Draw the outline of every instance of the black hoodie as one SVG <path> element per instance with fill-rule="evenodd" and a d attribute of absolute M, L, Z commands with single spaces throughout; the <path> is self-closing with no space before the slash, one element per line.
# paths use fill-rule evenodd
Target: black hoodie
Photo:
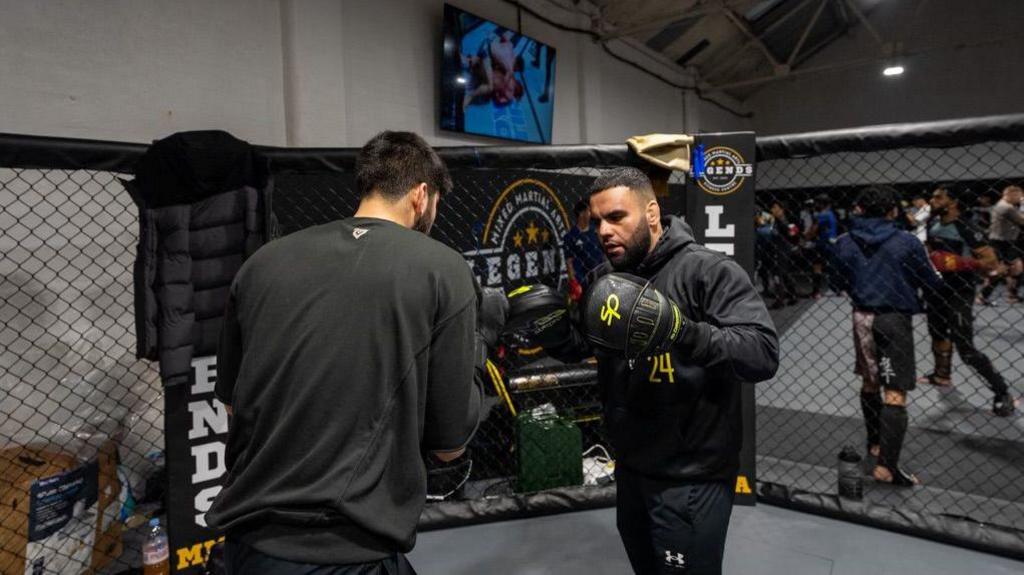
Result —
<path fill-rule="evenodd" d="M 774 376 L 778 365 L 778 339 L 768 311 L 744 270 L 733 259 L 695 243 L 691 230 L 680 218 L 672 216 L 662 219 L 664 232 L 654 249 L 632 273 L 649 279 L 654 287 L 677 303 L 688 319 L 683 335 L 667 356 L 644 358 L 632 363 L 617 357 L 598 354 L 598 379 L 603 393 L 606 426 L 620 466 L 653 477 L 678 480 L 735 480 L 743 432 L 740 404 L 740 383 L 764 381 Z M 576 341 L 575 349 L 553 354 L 564 359 L 577 358 L 583 353 Z M 606 264 L 596 275 L 612 271 Z"/>

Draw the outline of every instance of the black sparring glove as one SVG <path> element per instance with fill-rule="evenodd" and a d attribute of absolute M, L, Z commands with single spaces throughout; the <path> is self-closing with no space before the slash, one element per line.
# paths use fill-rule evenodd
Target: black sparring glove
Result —
<path fill-rule="evenodd" d="M 621 273 L 611 273 L 598 278 L 584 295 L 582 311 L 583 331 L 588 340 L 597 347 L 620 354 L 629 360 L 663 354 L 681 337 L 686 328 L 686 320 L 677 304 L 653 288 L 647 280 L 637 276 Z"/>
<path fill-rule="evenodd" d="M 504 329 L 509 313 L 509 302 L 501 288 L 483 287 L 480 291 L 478 297 L 477 329 L 486 345 L 491 348 L 497 345 L 498 340 Z"/>
<path fill-rule="evenodd" d="M 482 287 L 476 284 L 477 302 L 477 324 L 475 332 L 475 344 L 476 368 L 482 372 L 486 370 L 486 362 L 491 352 L 496 346 L 505 326 L 509 311 L 509 302 L 500 288 Z"/>
<path fill-rule="evenodd" d="M 541 284 L 519 287 L 508 294 L 509 310 L 509 318 L 505 327 L 506 333 L 531 345 L 541 346 L 546 349 L 560 346 L 570 338 L 571 328 L 567 298 L 548 286 Z"/>

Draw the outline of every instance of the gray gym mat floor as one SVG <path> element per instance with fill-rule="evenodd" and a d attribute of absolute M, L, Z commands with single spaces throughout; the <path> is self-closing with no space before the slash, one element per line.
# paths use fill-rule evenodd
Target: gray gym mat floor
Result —
<path fill-rule="evenodd" d="M 772 313 L 780 332 L 781 367 L 774 381 L 757 385 L 757 444 L 759 481 L 767 481 L 812 492 L 834 493 L 836 457 L 843 445 L 851 445 L 863 454 L 865 437 L 859 397 L 860 378 L 853 373 L 854 355 L 849 299 L 834 296 L 805 301 Z M 980 378 L 955 355 L 953 390 L 943 390 L 924 384 L 908 394 L 910 422 L 901 463 L 920 478 L 924 486 L 910 490 L 896 490 L 867 482 L 867 499 L 912 511 L 969 518 L 981 522 L 1024 530 L 1024 417 L 999 418 L 991 415 L 991 393 Z M 1018 394 L 1024 391 L 1021 381 L 1024 305 L 975 308 L 976 345 L 984 351 Z M 933 363 L 924 315 L 914 316 L 917 374 L 930 372 Z"/>
<path fill-rule="evenodd" d="M 1024 563 L 916 538 L 765 505 L 752 508 L 739 506 L 734 510 L 727 541 L 723 573 L 769 575 L 981 575 L 1024 574 Z M 615 509 L 602 509 L 422 533 L 409 558 L 420 575 L 618 575 L 632 573 L 615 529 Z"/>

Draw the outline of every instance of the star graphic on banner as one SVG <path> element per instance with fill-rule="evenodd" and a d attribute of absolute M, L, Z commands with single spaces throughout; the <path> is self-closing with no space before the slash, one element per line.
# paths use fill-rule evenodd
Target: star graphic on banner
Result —
<path fill-rule="evenodd" d="M 549 230 L 545 228 L 541 233 L 542 241 L 542 243 L 547 243 L 549 240 L 551 235 Z"/>
<path fill-rule="evenodd" d="M 523 235 L 521 231 L 517 230 L 513 237 L 514 245 L 518 248 L 522 247 L 523 239 Z"/>
<path fill-rule="evenodd" d="M 528 243 L 533 244 L 537 242 L 537 236 L 540 228 L 536 226 L 535 221 L 531 220 L 529 225 L 526 229 L 527 235 L 527 239 Z"/>

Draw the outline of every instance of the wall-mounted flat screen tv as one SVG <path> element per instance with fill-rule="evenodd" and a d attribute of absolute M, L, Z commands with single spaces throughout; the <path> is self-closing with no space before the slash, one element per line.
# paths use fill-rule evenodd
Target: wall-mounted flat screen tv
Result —
<path fill-rule="evenodd" d="M 552 120 L 554 103 L 555 49 L 495 23 L 446 4 L 444 8 L 443 52 L 441 80 L 441 129 L 446 130 L 527 142 L 550 144 L 552 140 Z"/>

